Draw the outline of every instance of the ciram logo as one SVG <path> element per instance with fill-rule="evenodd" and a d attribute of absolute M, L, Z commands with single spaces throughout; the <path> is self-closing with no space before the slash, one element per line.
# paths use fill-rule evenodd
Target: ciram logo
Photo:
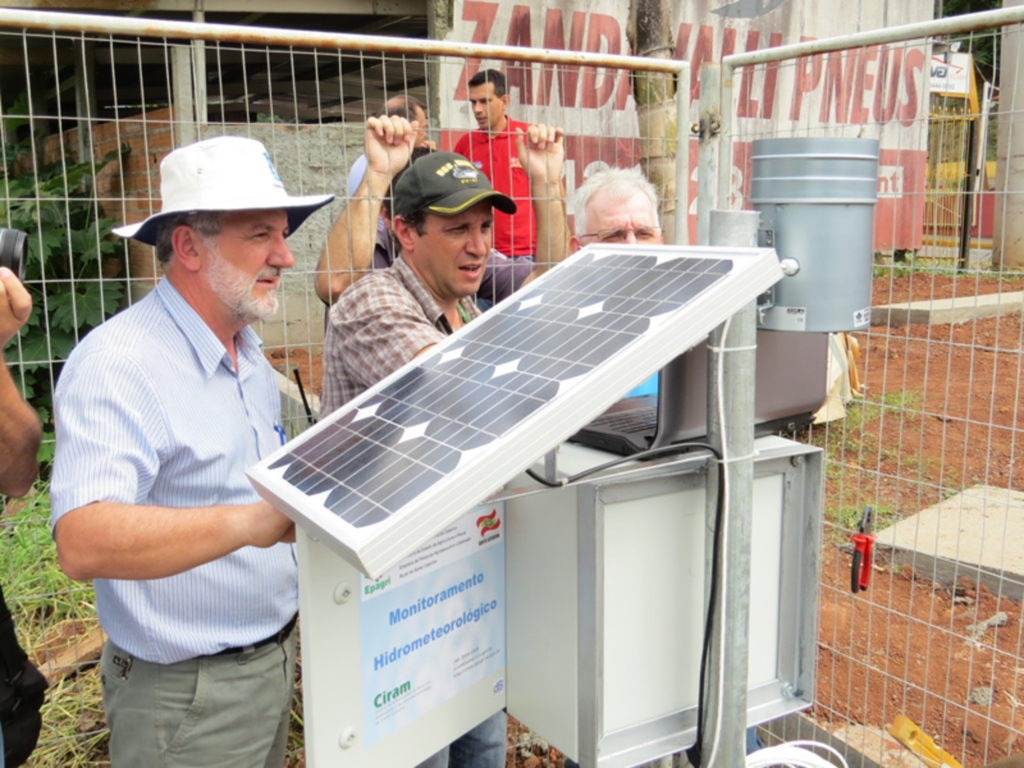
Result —
<path fill-rule="evenodd" d="M 480 516 L 475 523 L 480 531 L 481 538 L 491 531 L 495 531 L 500 527 L 501 521 L 498 519 L 497 510 L 493 510 L 489 515 Z"/>

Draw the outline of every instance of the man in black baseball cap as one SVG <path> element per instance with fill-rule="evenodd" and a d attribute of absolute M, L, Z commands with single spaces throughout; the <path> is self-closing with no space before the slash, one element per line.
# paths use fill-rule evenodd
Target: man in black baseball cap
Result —
<path fill-rule="evenodd" d="M 324 349 L 324 375 L 321 413 L 326 416 L 481 314 L 472 298 L 478 292 L 492 244 L 493 209 L 512 214 L 517 208 L 512 199 L 494 190 L 485 175 L 463 156 L 439 151 L 416 160 L 395 184 L 392 199 L 394 233 L 401 246 L 401 255 L 386 269 L 373 270 L 346 289 L 330 311 Z M 534 275 L 565 257 L 568 243 L 561 179 L 564 158 L 563 131 L 537 124 L 518 136 L 519 160 L 530 176 L 538 223 L 538 252 Z M 506 713 L 498 712 L 422 763 L 421 768 L 504 768 L 506 752 Z"/>
<path fill-rule="evenodd" d="M 401 176 L 394 188 L 392 206 L 394 232 L 402 252 L 389 269 L 374 270 L 348 288 L 330 311 L 324 349 L 323 411 L 330 413 L 480 314 L 472 298 L 478 291 L 491 248 L 494 208 L 510 214 L 517 208 L 512 199 L 494 190 L 485 175 L 463 156 L 448 152 L 436 152 L 416 160 Z M 564 161 L 563 131 L 550 126 L 532 125 L 517 137 L 520 160 L 531 179 L 539 233 L 537 261 L 523 283 L 566 256 L 568 245 L 561 177 Z"/>
<path fill-rule="evenodd" d="M 318 296 L 330 307 L 348 287 L 371 270 L 386 269 L 393 264 L 399 248 L 392 229 L 392 192 L 411 162 L 434 150 L 414 144 L 419 133 L 415 123 L 398 114 L 372 117 L 367 120 L 364 141 L 366 152 L 365 175 L 360 170 L 361 182 L 351 193 L 349 200 L 332 227 L 317 266 L 314 284 Z M 495 250 L 492 243 L 480 288 L 476 296 L 477 306 L 482 310 L 504 299 L 524 284 L 533 272 L 535 264 L 533 255 L 512 257 Z M 494 207 L 496 223 L 502 216 L 500 207 Z M 531 200 L 531 223 L 535 219 Z M 517 168 L 520 164 L 518 156 L 515 161 Z"/>

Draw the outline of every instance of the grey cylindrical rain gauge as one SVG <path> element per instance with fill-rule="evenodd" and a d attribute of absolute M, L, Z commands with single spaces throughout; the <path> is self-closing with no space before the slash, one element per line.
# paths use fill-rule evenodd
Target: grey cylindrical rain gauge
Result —
<path fill-rule="evenodd" d="M 870 326 L 873 246 L 873 216 L 877 195 L 878 140 L 857 138 L 807 137 L 754 140 L 753 145 L 750 205 L 761 214 L 762 244 L 775 248 L 788 274 L 772 288 L 773 300 L 760 307 L 758 326 L 769 330 L 828 332 L 859 330 Z"/>

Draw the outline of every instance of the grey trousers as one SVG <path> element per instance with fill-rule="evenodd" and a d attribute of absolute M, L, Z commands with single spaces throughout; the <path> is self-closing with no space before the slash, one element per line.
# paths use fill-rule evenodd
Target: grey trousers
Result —
<path fill-rule="evenodd" d="M 110 749 L 112 768 L 282 768 L 286 750 L 295 670 L 296 640 L 294 630 L 286 641 L 223 656 L 209 656 L 166 665 L 150 663 L 130 656 L 111 642 L 107 641 L 100 660 L 104 709 L 111 734 Z"/>

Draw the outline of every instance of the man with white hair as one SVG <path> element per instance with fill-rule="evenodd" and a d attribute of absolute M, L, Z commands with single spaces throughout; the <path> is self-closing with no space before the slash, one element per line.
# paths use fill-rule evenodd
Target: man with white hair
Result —
<path fill-rule="evenodd" d="M 570 239 L 571 252 L 593 243 L 623 243 L 656 244 L 663 243 L 663 234 L 659 224 L 656 189 L 644 176 L 639 167 L 629 168 L 609 168 L 591 175 L 577 190 L 571 201 L 569 212 L 575 217 L 574 229 L 577 234 Z"/>
<path fill-rule="evenodd" d="M 54 536 L 62 569 L 73 579 L 94 579 L 98 617 L 109 638 L 102 653 L 101 676 L 113 767 L 153 767 L 281 768 L 285 755 L 294 677 L 297 576 L 293 523 L 256 494 L 244 471 L 283 443 L 278 386 L 251 323 L 275 313 L 281 272 L 295 263 L 285 239 L 333 196 L 289 197 L 262 143 L 228 135 L 174 150 L 161 163 L 162 212 L 114 232 L 155 246 L 165 275 L 151 294 L 91 332 L 70 355 L 56 388 L 56 453 L 51 490 Z"/>

